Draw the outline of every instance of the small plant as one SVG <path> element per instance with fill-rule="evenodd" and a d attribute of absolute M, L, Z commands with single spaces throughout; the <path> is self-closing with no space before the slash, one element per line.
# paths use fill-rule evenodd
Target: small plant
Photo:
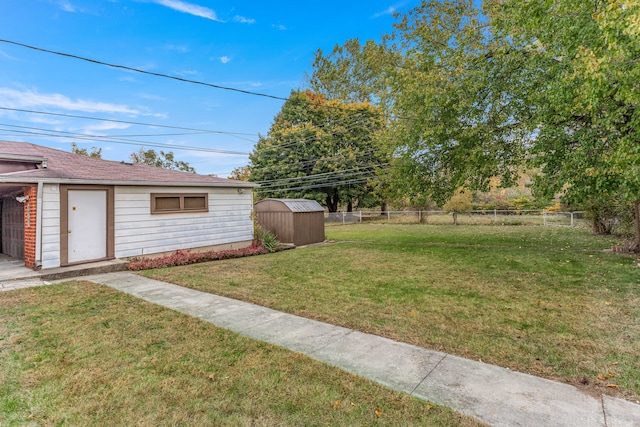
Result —
<path fill-rule="evenodd" d="M 255 231 L 254 238 L 256 242 L 265 248 L 271 253 L 275 251 L 280 244 L 275 235 L 271 232 L 260 225 L 256 223 L 255 226 Z"/>

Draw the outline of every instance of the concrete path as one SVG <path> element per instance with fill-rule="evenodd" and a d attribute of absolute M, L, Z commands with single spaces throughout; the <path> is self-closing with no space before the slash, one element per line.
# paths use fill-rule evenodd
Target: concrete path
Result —
<path fill-rule="evenodd" d="M 106 285 L 156 304 L 196 317 L 254 339 L 265 341 L 298 352 L 325 363 L 339 367 L 387 386 L 472 416 L 493 426 L 571 426 L 640 427 L 640 405 L 607 396 L 596 398 L 585 394 L 573 386 L 555 382 L 466 359 L 307 319 L 247 303 L 145 278 L 131 273 L 122 272 L 88 276 L 83 279 Z"/>

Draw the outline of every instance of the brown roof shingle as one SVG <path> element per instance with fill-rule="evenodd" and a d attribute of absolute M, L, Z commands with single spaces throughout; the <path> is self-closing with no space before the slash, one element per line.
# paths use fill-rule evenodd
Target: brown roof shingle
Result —
<path fill-rule="evenodd" d="M 12 174 L 0 174 L 0 182 L 19 181 L 23 182 L 27 180 L 53 182 L 87 182 L 96 183 L 101 181 L 115 183 L 135 185 L 163 184 L 168 185 L 204 185 L 238 187 L 252 187 L 256 184 L 239 181 L 179 171 L 169 170 L 150 166 L 98 159 L 24 142 L 16 142 L 0 141 L 0 161 L 4 155 L 35 156 L 45 157 L 47 161 L 47 168 L 30 170 Z"/>

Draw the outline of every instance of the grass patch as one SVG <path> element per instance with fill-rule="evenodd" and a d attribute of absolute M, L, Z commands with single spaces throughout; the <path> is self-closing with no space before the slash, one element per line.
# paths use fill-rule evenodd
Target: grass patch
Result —
<path fill-rule="evenodd" d="M 406 425 L 474 426 L 481 424 L 445 408 L 435 406 L 272 345 L 251 340 L 201 321 L 88 282 L 71 282 L 64 284 L 1 293 L 0 302 L 0 424 L 4 426 L 43 425 L 127 425 L 148 426 L 203 425 L 237 426 Z"/>
<path fill-rule="evenodd" d="M 556 227 L 519 227 L 362 224 L 328 228 L 328 237 L 340 243 L 257 257 L 146 272 L 146 276 L 209 292 L 236 298 L 292 313 L 426 347 L 581 386 L 597 387 L 600 391 L 635 400 L 640 396 L 640 360 L 637 356 L 640 331 L 640 272 L 633 258 L 602 252 L 614 244 L 614 240 L 591 235 L 588 230 Z"/>

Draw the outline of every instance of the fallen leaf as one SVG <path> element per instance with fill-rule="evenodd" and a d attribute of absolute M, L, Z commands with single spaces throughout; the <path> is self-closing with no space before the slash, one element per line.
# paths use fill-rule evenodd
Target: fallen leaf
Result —
<path fill-rule="evenodd" d="M 608 378 L 607 377 L 603 375 L 599 374 L 598 376 L 597 374 L 597 378 L 600 380 L 604 380 Z"/>
<path fill-rule="evenodd" d="M 608 389 L 609 388 L 613 388 L 615 389 L 619 388 L 619 386 L 615 384 L 609 383 L 611 384 L 607 384 Z"/>
<path fill-rule="evenodd" d="M 215 381 L 215 374 L 211 374 L 207 377 L 212 381 Z"/>
<path fill-rule="evenodd" d="M 336 410 L 340 407 L 341 402 L 339 400 L 335 402 L 333 406 L 333 409 Z"/>
<path fill-rule="evenodd" d="M 611 302 L 609 301 L 605 301 L 606 306 L 607 305 L 611 305 Z"/>
<path fill-rule="evenodd" d="M 382 415 L 383 411 L 381 409 L 377 408 L 374 411 L 374 412 L 376 416 L 376 417 L 380 417 Z"/>
<path fill-rule="evenodd" d="M 618 365 L 620 363 L 616 361 L 611 364 L 615 365 Z"/>
<path fill-rule="evenodd" d="M 609 372 L 608 375 L 610 377 L 612 377 L 616 375 L 612 372 Z"/>
<path fill-rule="evenodd" d="M 354 402 L 351 402 L 351 406 L 354 407 L 356 406 Z"/>

